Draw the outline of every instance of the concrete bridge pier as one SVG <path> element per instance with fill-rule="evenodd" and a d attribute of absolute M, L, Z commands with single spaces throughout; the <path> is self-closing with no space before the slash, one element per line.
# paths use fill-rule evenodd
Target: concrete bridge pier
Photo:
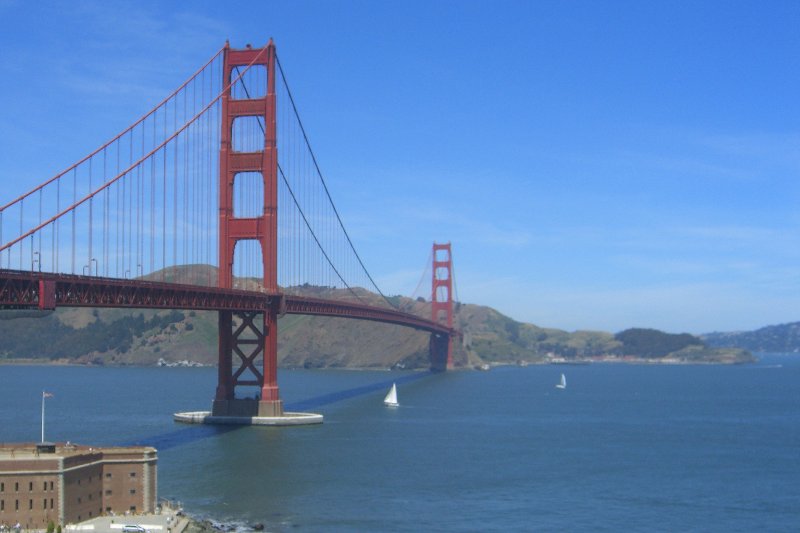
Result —
<path fill-rule="evenodd" d="M 219 311 L 219 343 L 218 384 L 211 411 L 175 413 L 175 421 L 189 423 L 255 425 L 272 425 L 276 426 L 317 424 L 323 421 L 322 415 L 311 413 L 300 413 L 284 412 L 277 382 L 277 316 L 280 305 L 278 298 L 272 298 L 268 309 L 260 313 L 234 313 L 227 311 Z M 237 398 L 235 394 L 237 386 L 253 387 L 260 391 L 250 398 Z M 234 354 L 238 357 L 238 369 L 233 370 Z M 262 369 L 256 367 L 258 356 L 262 357 Z"/>
<path fill-rule="evenodd" d="M 436 371 L 445 371 L 452 366 L 452 357 L 451 353 L 452 347 L 451 336 L 440 333 L 431 333 L 429 342 L 431 370 Z"/>

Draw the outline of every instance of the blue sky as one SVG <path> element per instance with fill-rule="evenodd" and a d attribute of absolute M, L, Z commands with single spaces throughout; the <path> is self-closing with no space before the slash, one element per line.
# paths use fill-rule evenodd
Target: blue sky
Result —
<path fill-rule="evenodd" d="M 462 301 L 489 305 L 517 319 L 548 327 L 617 331 L 634 326 L 693 332 L 747 329 L 800 319 L 800 30 L 800 2 L 489 1 L 485 2 L 238 2 L 103 2 L 36 3 L 0 0 L 0 180 L 3 200 L 29 189 L 92 151 L 157 103 L 230 39 L 232 46 L 263 45 L 273 36 L 313 146 L 337 204 L 363 258 L 385 292 L 408 294 L 416 288 L 433 240 L 453 242 L 458 295 Z"/>

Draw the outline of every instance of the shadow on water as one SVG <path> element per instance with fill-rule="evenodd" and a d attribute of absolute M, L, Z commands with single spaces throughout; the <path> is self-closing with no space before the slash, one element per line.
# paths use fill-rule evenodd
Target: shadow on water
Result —
<path fill-rule="evenodd" d="M 393 383 L 402 384 L 415 381 L 428 376 L 432 373 L 428 371 L 426 372 L 416 373 L 405 376 L 399 378 L 395 378 L 323 395 L 290 404 L 286 406 L 287 411 L 300 411 L 319 407 L 374 392 L 383 389 L 388 389 Z"/>
<path fill-rule="evenodd" d="M 118 443 L 119 446 L 150 446 L 155 448 L 160 451 L 166 450 L 199 441 L 206 438 L 218 436 L 241 428 L 245 426 L 227 425 L 193 425 L 179 429 L 146 437 L 133 441 L 129 441 Z"/>
<path fill-rule="evenodd" d="M 162 451 L 199 441 L 210 437 L 214 437 L 247 427 L 236 425 L 193 425 L 190 426 L 135 440 L 116 443 L 120 446 L 150 446 Z M 301 411 L 316 408 L 389 388 L 393 383 L 402 384 L 416 381 L 429 376 L 433 373 L 429 371 L 412 374 L 326 394 L 285 405 L 286 411 Z"/>

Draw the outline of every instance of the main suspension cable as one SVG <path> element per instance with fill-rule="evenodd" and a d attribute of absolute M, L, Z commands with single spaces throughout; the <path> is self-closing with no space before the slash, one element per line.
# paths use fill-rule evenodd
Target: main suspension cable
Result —
<path fill-rule="evenodd" d="M 391 307 L 397 309 L 397 306 L 388 299 L 380 289 L 370 274 L 356 250 L 333 201 L 316 158 L 301 120 L 283 69 L 277 54 L 275 56 L 277 65 L 279 70 L 296 118 L 305 142 L 313 162 L 319 178 L 335 215 L 351 249 L 361 267 L 368 278 L 380 295 Z"/>

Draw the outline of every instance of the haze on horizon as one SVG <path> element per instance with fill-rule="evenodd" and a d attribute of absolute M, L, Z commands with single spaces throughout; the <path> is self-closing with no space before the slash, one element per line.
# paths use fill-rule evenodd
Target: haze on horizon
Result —
<path fill-rule="evenodd" d="M 488 2 L 244 2 L 232 7 L 219 2 L 86 2 L 59 5 L 0 0 L 0 57 L 5 73 L 0 88 L 0 178 L 5 202 L 64 169 L 119 132 L 174 89 L 229 39 L 233 47 L 264 44 L 272 36 L 331 193 L 361 256 L 385 293 L 410 295 L 418 283 L 433 241 L 452 241 L 459 300 L 493 307 L 517 320 L 547 327 L 617 331 L 636 326 L 695 333 L 749 329 L 798 320 L 800 245 L 800 102 L 800 3 L 794 2 Z"/>

